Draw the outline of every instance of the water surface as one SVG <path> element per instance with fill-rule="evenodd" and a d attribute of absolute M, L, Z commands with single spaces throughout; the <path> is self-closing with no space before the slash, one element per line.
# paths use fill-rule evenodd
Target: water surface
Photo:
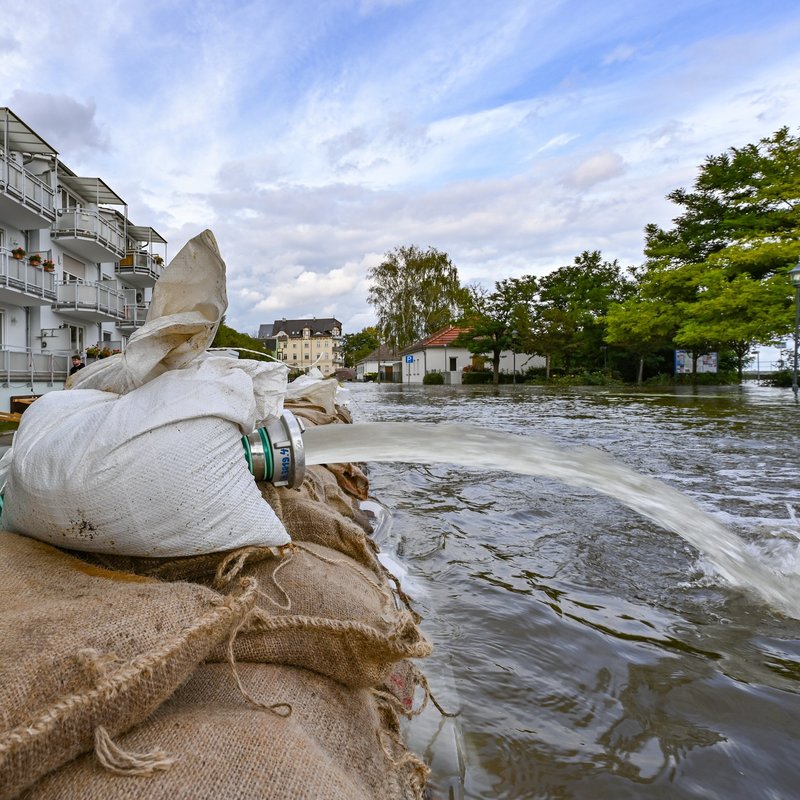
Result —
<path fill-rule="evenodd" d="M 369 469 L 372 494 L 393 512 L 389 545 L 403 558 L 419 594 L 424 626 L 437 647 L 428 671 L 452 675 L 459 696 L 467 769 L 467 798 L 797 798 L 800 780 L 800 623 L 723 581 L 695 548 L 608 497 L 541 478 L 446 465 L 372 464 Z M 570 449 L 584 445 L 599 448 L 629 466 L 674 487 L 744 539 L 761 563 L 790 575 L 798 572 L 800 481 L 795 430 L 799 415 L 788 391 L 752 386 L 728 389 L 635 392 L 609 389 L 551 391 L 536 387 L 428 387 L 350 384 L 350 406 L 357 421 L 460 422 L 516 434 L 545 436 Z"/>

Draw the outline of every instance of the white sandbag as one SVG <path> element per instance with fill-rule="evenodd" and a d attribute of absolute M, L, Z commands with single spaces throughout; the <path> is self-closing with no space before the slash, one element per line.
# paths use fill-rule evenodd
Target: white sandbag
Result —
<path fill-rule="evenodd" d="M 334 377 L 326 379 L 318 368 L 312 367 L 307 374 L 298 376 L 295 380 L 289 383 L 286 388 L 286 399 L 291 400 L 305 399 L 325 408 L 326 412 L 332 415 L 336 413 L 335 408 L 339 383 Z"/>
<path fill-rule="evenodd" d="M 257 421 L 280 412 L 286 373 L 284 365 L 209 356 L 180 369 L 171 370 L 122 395 L 90 389 L 48 393 L 29 406 L 15 437 L 0 526 L 60 546 L 86 551 L 141 556 L 184 556 L 250 545 L 276 546 L 289 542 L 288 534 L 258 490 L 245 461 L 240 435 L 253 431 Z"/>
<path fill-rule="evenodd" d="M 170 262 L 154 289 L 145 324 L 132 334 L 123 353 L 102 360 L 79 371 L 68 380 L 67 388 L 96 389 L 123 394 L 142 385 L 169 370 L 180 369 L 202 355 L 211 343 L 227 307 L 225 265 L 212 231 L 206 230 L 189 241 Z"/>

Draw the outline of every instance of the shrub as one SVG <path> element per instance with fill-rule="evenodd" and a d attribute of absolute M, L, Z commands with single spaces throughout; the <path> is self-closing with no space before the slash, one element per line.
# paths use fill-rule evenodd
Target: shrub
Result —
<path fill-rule="evenodd" d="M 423 385 L 444 385 L 444 376 L 440 373 L 436 372 L 432 372 L 426 374 L 423 378 Z"/>
<path fill-rule="evenodd" d="M 463 371 L 462 374 L 462 384 L 484 384 L 491 383 L 492 379 L 492 371 L 481 371 L 473 370 L 469 372 Z"/>

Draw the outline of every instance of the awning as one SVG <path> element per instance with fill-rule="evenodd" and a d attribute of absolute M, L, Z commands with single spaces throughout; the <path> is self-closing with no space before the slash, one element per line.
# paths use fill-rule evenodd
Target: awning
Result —
<path fill-rule="evenodd" d="M 1 107 L 0 112 L 0 118 L 2 126 L 0 146 L 7 146 L 9 150 L 38 155 L 57 156 L 57 151 L 53 148 L 29 127 L 7 107 Z"/>
<path fill-rule="evenodd" d="M 154 243 L 167 244 L 167 241 L 151 227 L 147 226 L 137 226 L 128 224 L 127 229 L 127 233 L 130 238 L 142 243 Z"/>
<path fill-rule="evenodd" d="M 63 165 L 59 165 L 58 182 L 89 202 L 110 205 L 127 205 L 101 178 L 78 177 L 61 170 Z"/>

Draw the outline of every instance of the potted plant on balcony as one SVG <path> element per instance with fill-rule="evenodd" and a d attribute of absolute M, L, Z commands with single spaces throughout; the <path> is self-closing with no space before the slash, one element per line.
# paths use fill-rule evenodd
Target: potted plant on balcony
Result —
<path fill-rule="evenodd" d="M 156 254 L 153 257 L 153 261 L 154 261 L 156 265 L 160 266 L 163 264 L 164 260 L 160 255 Z"/>
<path fill-rule="evenodd" d="M 17 246 L 11 250 L 11 254 L 13 258 L 17 260 L 21 260 L 25 257 L 26 253 L 25 249 L 20 246 Z"/>
<path fill-rule="evenodd" d="M 42 257 L 39 253 L 34 253 L 29 256 L 29 263 L 31 266 L 38 267 L 42 264 Z"/>
<path fill-rule="evenodd" d="M 44 270 L 50 272 L 54 272 L 55 268 L 55 262 L 51 259 L 43 259 L 42 266 Z"/>
<path fill-rule="evenodd" d="M 99 356 L 100 348 L 96 346 L 90 346 L 86 348 L 86 354 L 87 358 L 96 358 Z"/>

